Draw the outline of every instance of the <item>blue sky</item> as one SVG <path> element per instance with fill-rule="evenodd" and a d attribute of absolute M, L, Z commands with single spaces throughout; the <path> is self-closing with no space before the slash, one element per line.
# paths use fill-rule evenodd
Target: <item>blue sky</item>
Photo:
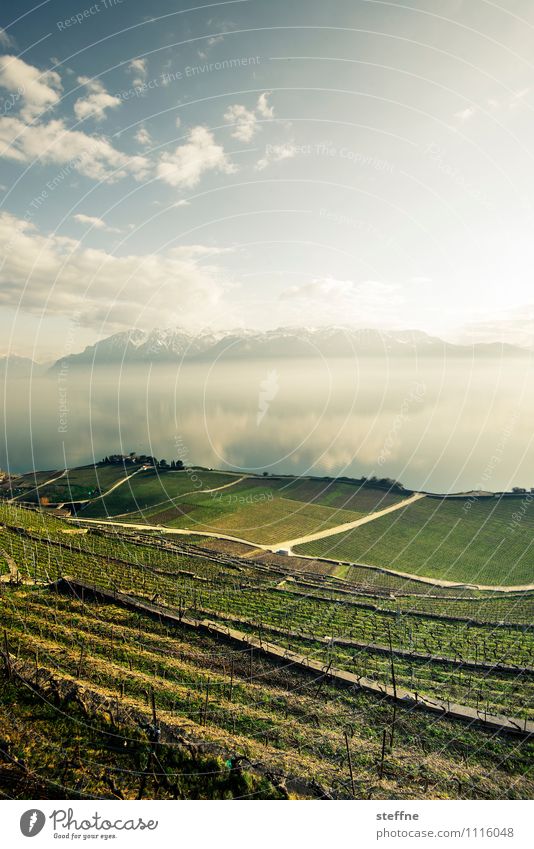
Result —
<path fill-rule="evenodd" d="M 531 58 L 534 6 L 525 0 L 498 5 L 484 0 L 419 2 L 256 0 L 199 5 L 157 0 L 148 4 L 135 0 L 26 3 L 4 3 L 0 15 L 0 317 L 1 349 L 48 359 L 127 327 L 183 326 L 189 329 L 334 324 L 388 328 L 418 328 L 453 339 L 497 339 L 530 344 L 533 324 L 532 241 L 534 63 Z"/>

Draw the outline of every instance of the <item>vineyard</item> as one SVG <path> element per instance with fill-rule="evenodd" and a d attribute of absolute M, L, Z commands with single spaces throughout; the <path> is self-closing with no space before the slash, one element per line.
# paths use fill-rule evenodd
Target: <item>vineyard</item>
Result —
<path fill-rule="evenodd" d="M 57 503 L 91 499 L 97 496 L 111 487 L 131 472 L 123 467 L 105 467 L 92 466 L 70 470 L 63 474 L 59 472 L 34 473 L 19 477 L 12 482 L 9 493 L 21 501 L 38 504 Z M 8 489 L 6 484 L 4 490 Z"/>
<path fill-rule="evenodd" d="M 51 675 L 82 691 L 73 706 L 83 712 L 63 711 L 64 727 L 71 723 L 78 733 L 96 732 L 89 701 L 106 700 L 108 727 L 116 736 L 122 712 L 137 714 L 139 725 L 146 728 L 155 714 L 155 724 L 164 728 L 167 735 L 203 742 L 204 748 L 216 747 L 225 764 L 218 762 L 217 771 L 230 780 L 233 770 L 228 767 L 239 760 L 271 777 L 271 784 L 256 789 L 251 781 L 247 790 L 263 798 L 275 797 L 276 792 L 305 797 L 396 797 L 525 798 L 532 789 L 528 771 L 529 744 L 443 719 L 397 710 L 384 700 L 334 686 L 325 676 L 311 677 L 292 667 L 291 663 L 275 663 L 255 652 L 239 650 L 218 640 L 159 624 L 151 618 L 109 604 L 87 603 L 45 589 L 21 588 L 3 592 L 2 603 L 11 662 L 32 669 L 37 700 Z M 121 775 L 119 759 L 107 771 L 108 786 L 116 793 Z M 62 736 L 48 758 L 55 763 L 66 744 Z M 43 741 L 33 741 L 33 747 L 52 748 L 47 735 Z M 169 782 L 175 778 L 172 767 L 166 771 Z M 17 727 L 21 725 L 21 711 L 17 709 Z"/>
<path fill-rule="evenodd" d="M 221 501 L 214 504 L 198 496 L 188 504 L 195 508 L 179 519 L 168 523 L 170 527 L 180 527 L 229 535 L 253 541 L 260 544 L 273 544 L 277 541 L 331 527 L 359 518 L 359 514 L 338 509 L 334 511 L 329 508 L 279 497 L 269 501 L 266 493 L 265 500 L 237 507 L 230 501 Z M 247 498 L 248 493 L 241 497 Z"/>
<path fill-rule="evenodd" d="M 110 732 L 134 740 L 123 761 L 137 764 L 136 781 L 125 781 L 118 759 L 102 776 L 87 767 L 72 793 L 130 797 L 155 791 L 154 757 L 165 760 L 165 779 L 157 791 L 163 797 L 202 797 L 202 787 L 177 776 L 209 761 L 213 780 L 211 791 L 218 799 L 255 795 L 265 798 L 359 797 L 392 798 L 527 798 L 533 787 L 527 764 L 531 745 L 527 729 L 534 718 L 534 593 L 487 592 L 425 583 L 358 566 L 340 566 L 261 552 L 236 543 L 122 529 L 118 526 L 92 527 L 0 500 L 0 582 L 5 674 L 9 691 L 24 689 L 24 698 L 14 706 L 19 737 L 12 745 L 25 752 L 24 716 L 37 705 L 47 729 L 49 690 L 74 693 L 58 730 L 35 745 L 45 747 L 53 764 L 51 781 L 65 782 L 51 750 L 68 748 L 70 761 L 76 762 L 70 740 L 62 743 L 61 736 L 71 724 L 100 762 L 112 764 Z M 442 706 L 438 714 L 413 709 L 394 696 L 397 691 L 410 694 L 418 707 L 437 699 Z M 490 716 L 510 717 L 518 735 L 490 730 Z M 59 591 L 62 577 L 95 589 L 88 596 Z M 163 734 L 156 742 L 146 730 L 157 722 Z M 242 641 L 224 639 L 225 628 L 235 629 Z M 290 502 L 314 511 L 328 508 L 295 500 Z M 118 601 L 126 594 L 139 609 L 128 609 Z M 211 623 L 212 632 L 190 627 L 196 621 Z M 343 686 L 333 672 L 355 680 L 354 686 Z M 457 718 L 453 705 L 464 706 L 465 720 Z M 270 656 L 261 650 L 262 640 L 275 647 Z M 261 492 L 265 484 L 258 480 L 251 488 Z M 107 599 L 98 595 L 98 589 L 112 593 Z"/>
<path fill-rule="evenodd" d="M 259 544 L 270 544 L 346 524 L 403 500 L 401 495 L 377 488 L 329 480 L 245 477 L 201 470 L 177 474 L 149 470 L 141 473 L 108 495 L 86 506 L 80 513 L 81 518 L 114 518 L 123 521 L 229 535 Z"/>
<path fill-rule="evenodd" d="M 120 515 L 143 518 L 155 513 L 174 507 L 176 498 L 181 505 L 183 496 L 196 493 L 202 489 L 216 488 L 236 482 L 240 476 L 218 472 L 202 471 L 188 473 L 156 469 L 149 469 L 138 472 L 132 479 L 103 498 L 85 507 L 82 516 L 97 518 Z"/>
<path fill-rule="evenodd" d="M 162 724 L 156 713 L 159 735 L 155 742 L 145 709 L 136 710 L 134 700 L 107 697 L 102 689 L 85 686 L 62 674 L 58 676 L 48 668 L 26 663 L 19 659 L 11 662 L 8 670 L 4 669 L 0 694 L 0 732 L 3 742 L 3 756 L 0 762 L 0 793 L 12 799 L 52 799 L 65 796 L 70 799 L 136 799 L 149 798 L 172 799 L 238 799 L 258 796 L 269 799 L 287 798 L 286 792 L 258 770 L 253 771 L 247 763 L 235 766 L 223 757 L 221 747 L 184 739 L 179 729 Z"/>
<path fill-rule="evenodd" d="M 426 498 L 351 531 L 301 545 L 294 549 L 297 553 L 383 567 L 411 574 L 484 585 L 524 585 L 532 582 L 534 571 L 534 502 L 517 498 L 499 499 L 481 499 L 477 501 Z"/>

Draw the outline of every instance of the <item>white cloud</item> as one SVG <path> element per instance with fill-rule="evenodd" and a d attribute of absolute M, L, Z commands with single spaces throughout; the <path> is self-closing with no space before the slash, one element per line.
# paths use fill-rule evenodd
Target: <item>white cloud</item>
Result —
<path fill-rule="evenodd" d="M 181 124 L 181 119 L 178 115 L 175 120 L 175 126 L 178 128 L 180 128 Z"/>
<path fill-rule="evenodd" d="M 507 109 L 511 111 L 515 110 L 522 106 L 525 106 L 526 97 L 530 94 L 531 89 L 527 87 L 515 92 L 505 98 L 498 99 L 493 97 L 486 98 L 486 103 L 489 108 L 493 110 L 505 110 Z"/>
<path fill-rule="evenodd" d="M 144 146 L 152 145 L 152 139 L 150 134 L 148 130 L 143 126 L 140 126 L 135 134 L 135 140 Z"/>
<path fill-rule="evenodd" d="M 208 171 L 217 171 L 229 174 L 234 172 L 235 168 L 228 159 L 223 147 L 217 144 L 212 133 L 206 127 L 198 126 L 191 129 L 186 143 L 177 147 L 173 153 L 162 153 L 157 169 L 158 176 L 170 185 L 191 188 L 198 184 L 202 175 Z"/>
<path fill-rule="evenodd" d="M 91 117 L 98 121 L 104 120 L 106 110 L 110 108 L 115 108 L 121 104 L 121 100 L 119 98 L 109 94 L 99 80 L 92 80 L 84 76 L 80 76 L 77 81 L 86 87 L 89 93 L 87 97 L 77 99 L 74 105 L 74 110 L 76 117 L 80 120 Z"/>
<path fill-rule="evenodd" d="M 146 60 L 142 58 L 136 58 L 131 60 L 128 66 L 129 71 L 136 74 L 146 75 L 147 69 Z"/>
<path fill-rule="evenodd" d="M 116 256 L 105 251 L 82 247 L 78 241 L 54 235 L 46 236 L 40 233 L 30 224 L 8 213 L 1 213 L 0 218 L 0 252 L 4 259 L 0 271 L 0 305 L 18 307 L 27 312 L 39 313 L 45 308 L 48 315 L 71 315 L 74 311 L 82 315 L 82 324 L 98 326 L 105 320 L 107 329 L 129 327 L 141 321 L 146 326 L 161 326 L 162 316 L 169 322 L 181 322 L 187 319 L 201 319 L 211 305 L 214 309 L 228 285 L 219 269 L 210 258 L 220 253 L 217 249 L 198 245 L 175 248 L 163 254 Z"/>
<path fill-rule="evenodd" d="M 91 216 L 81 213 L 77 213 L 73 217 L 76 221 L 84 225 L 87 225 L 96 229 L 105 230 L 112 233 L 119 233 L 121 232 L 118 228 L 109 227 L 102 218 L 95 216 Z"/>
<path fill-rule="evenodd" d="M 47 123 L 28 126 L 17 117 L 5 117 L 0 119 L 0 157 L 6 158 L 25 163 L 40 159 L 44 163 L 51 163 L 63 166 L 59 176 L 66 170 L 75 171 L 97 180 L 101 180 L 109 178 L 118 179 L 130 174 L 137 179 L 143 179 L 148 174 L 149 162 L 142 156 L 128 156 L 119 151 L 103 136 L 88 135 L 80 131 L 68 130 L 63 120 L 54 120 Z"/>
<path fill-rule="evenodd" d="M 466 122 L 474 115 L 475 111 L 473 107 L 468 107 L 462 110 L 461 110 L 454 115 L 455 118 L 462 122 Z"/>
<path fill-rule="evenodd" d="M 353 281 L 336 279 L 331 277 L 320 278 L 287 288 L 280 296 L 282 300 L 306 299 L 321 300 L 325 298 L 338 297 L 345 297 L 354 293 L 355 289 L 355 285 Z"/>
<path fill-rule="evenodd" d="M 451 337 L 457 342 L 462 344 L 483 343 L 492 343 L 509 344 L 534 349 L 534 304 L 528 303 L 519 307 L 500 311 L 496 314 L 470 321 L 459 328 Z"/>
<path fill-rule="evenodd" d="M 52 71 L 41 72 L 36 68 L 15 57 L 3 56 L 0 60 L 0 85 L 17 95 L 23 105 L 18 115 L 0 116 L 0 157 L 24 163 L 38 161 L 63 166 L 57 178 L 65 178 L 71 170 L 99 180 L 107 179 L 114 175 L 114 180 L 131 173 L 136 179 L 143 179 L 148 173 L 149 163 L 143 156 L 128 156 L 117 150 L 104 136 L 90 135 L 78 130 L 69 130 L 62 119 L 54 119 L 47 122 L 38 122 L 37 118 L 40 113 L 60 102 L 61 82 L 59 75 Z M 91 114 L 100 119 L 105 109 L 118 104 L 119 100 L 110 96 L 99 82 L 83 77 L 79 80 L 89 87 L 89 98 L 77 100 L 75 110 L 79 118 Z"/>
<path fill-rule="evenodd" d="M 21 117 L 27 121 L 32 121 L 42 112 L 46 109 L 55 106 L 59 101 L 62 88 L 59 74 L 53 71 L 42 72 L 37 68 L 28 64 L 16 56 L 5 55 L 0 58 L 0 86 L 17 95 L 22 103 Z"/>
<path fill-rule="evenodd" d="M 297 147 L 292 143 L 283 143 L 281 144 L 267 145 L 264 156 L 256 163 L 256 170 L 264 170 L 270 163 L 292 158 L 297 154 Z"/>
<path fill-rule="evenodd" d="M 224 115 L 224 121 L 235 125 L 231 135 L 235 138 L 245 143 L 250 142 L 255 134 L 256 130 L 257 120 L 255 113 L 250 111 L 244 105 L 236 104 L 229 107 Z"/>
<path fill-rule="evenodd" d="M 514 93 L 510 99 L 510 103 L 509 103 L 511 110 L 521 105 L 528 94 L 529 94 L 530 90 L 529 88 L 525 88 L 515 93 Z"/>
<path fill-rule="evenodd" d="M 4 28 L 0 27 L 0 46 L 8 48 L 13 46 L 13 40 L 10 36 L 5 30 Z"/>
<path fill-rule="evenodd" d="M 106 229 L 106 225 L 104 221 L 100 218 L 95 216 L 90 216 L 80 213 L 73 216 L 75 220 L 83 224 L 87 224 L 97 229 Z"/>
<path fill-rule="evenodd" d="M 224 41 L 224 34 L 220 34 L 215 36 L 211 36 L 205 40 L 203 47 L 197 51 L 197 55 L 203 60 L 207 59 L 209 54 L 213 47 Z M 224 24 L 218 26 L 221 26 L 225 29 L 226 28 Z"/>
<path fill-rule="evenodd" d="M 198 50 L 197 53 L 198 57 L 203 60 L 206 60 L 212 48 L 224 40 L 224 36 L 221 35 L 208 38 L 205 43 L 205 47 Z"/>
<path fill-rule="evenodd" d="M 234 125 L 231 135 L 240 141 L 247 143 L 251 141 L 258 129 L 258 116 L 262 118 L 272 118 L 274 115 L 274 108 L 268 104 L 267 99 L 271 92 L 266 92 L 260 95 L 254 110 L 250 110 L 241 104 L 234 104 L 229 107 L 224 114 L 224 120 L 228 123 Z"/>
<path fill-rule="evenodd" d="M 270 118 L 274 117 L 274 107 L 268 104 L 267 99 L 270 96 L 271 92 L 263 92 L 260 96 L 256 107 L 257 111 L 262 117 L 266 118 Z"/>
<path fill-rule="evenodd" d="M 145 59 L 139 58 L 131 60 L 128 66 L 128 71 L 133 74 L 136 75 L 133 81 L 133 85 L 138 87 L 143 85 L 147 74 L 147 64 Z"/>

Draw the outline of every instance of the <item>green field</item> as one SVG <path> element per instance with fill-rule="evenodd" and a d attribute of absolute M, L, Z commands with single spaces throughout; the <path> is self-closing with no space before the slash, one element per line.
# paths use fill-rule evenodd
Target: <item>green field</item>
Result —
<path fill-rule="evenodd" d="M 239 476 L 219 472 L 199 471 L 190 473 L 150 469 L 138 473 L 134 478 L 115 490 L 107 496 L 87 506 L 80 515 L 89 518 L 98 518 L 111 517 L 126 514 L 131 521 L 173 508 L 175 499 L 182 499 L 184 495 L 197 492 L 202 489 L 216 488 L 235 481 Z"/>
<path fill-rule="evenodd" d="M 91 504 L 80 513 L 81 518 L 101 518 L 114 517 L 119 520 L 195 530 L 233 536 L 261 544 L 273 544 L 355 520 L 367 514 L 396 503 L 404 497 L 377 488 L 327 480 L 246 477 L 241 481 L 239 475 L 199 471 L 193 480 L 192 473 L 160 473 L 144 472 L 106 497 Z"/>
<path fill-rule="evenodd" d="M 26 474 L 17 476 L 9 480 L 6 480 L 0 483 L 0 496 L 4 498 L 9 498 L 15 496 L 20 496 L 34 490 L 36 487 L 50 479 L 59 475 L 61 471 L 48 470 L 50 471 L 36 471 Z"/>
<path fill-rule="evenodd" d="M 348 532 L 298 546 L 294 552 L 303 554 L 383 567 L 407 573 L 448 580 L 486 585 L 522 585 L 534 583 L 534 503 L 517 498 L 509 499 L 490 499 L 474 501 L 426 498 L 398 511 Z"/>
<path fill-rule="evenodd" d="M 278 496 L 268 500 L 248 504 L 234 503 L 228 495 L 216 501 L 198 496 L 187 503 L 188 513 L 166 523 L 171 527 L 179 527 L 224 534 L 237 537 L 259 543 L 271 544 L 330 527 L 359 518 L 359 513 L 339 509 L 335 510 L 315 504 L 311 504 Z M 262 490 L 242 488 L 235 497 L 244 499 L 263 496 Z M 270 494 L 265 491 L 265 499 Z"/>
<path fill-rule="evenodd" d="M 32 473 L 16 479 L 13 489 L 13 494 L 17 499 L 25 502 L 42 503 L 57 503 L 89 499 L 94 498 L 111 487 L 118 481 L 135 471 L 135 468 L 125 468 L 121 466 L 90 466 L 70 470 L 60 478 L 61 472 Z M 52 478 L 59 478 L 45 486 L 41 485 Z"/>

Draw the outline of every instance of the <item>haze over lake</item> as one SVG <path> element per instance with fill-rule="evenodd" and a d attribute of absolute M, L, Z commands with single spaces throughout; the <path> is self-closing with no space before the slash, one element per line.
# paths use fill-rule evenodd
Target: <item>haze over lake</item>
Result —
<path fill-rule="evenodd" d="M 108 453 L 138 451 L 169 459 L 182 458 L 186 463 L 258 472 L 358 476 L 362 474 L 393 477 L 410 487 L 442 492 L 478 488 L 498 490 L 515 486 L 534 486 L 534 447 L 532 443 L 534 364 L 528 356 L 515 358 L 390 360 L 386 358 L 285 360 L 277 359 L 244 362 L 186 363 L 179 366 L 129 366 L 127 370 L 76 368 L 54 371 L 32 378 L 8 378 L 5 383 L 6 417 L 0 452 L 0 466 L 14 472 L 69 467 L 98 460 Z"/>

